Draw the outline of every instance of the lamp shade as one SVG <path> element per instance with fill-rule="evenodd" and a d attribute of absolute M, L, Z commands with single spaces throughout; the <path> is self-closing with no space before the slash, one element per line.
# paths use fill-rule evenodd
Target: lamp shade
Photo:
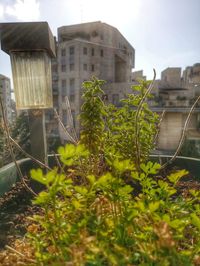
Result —
<path fill-rule="evenodd" d="M 17 109 L 28 109 L 49 108 L 53 108 L 52 97 L 52 89 L 51 66 L 51 59 L 46 51 L 25 51 L 27 52 L 20 51 L 12 51 L 10 54 L 12 70 L 14 87 L 16 106 Z"/>
<path fill-rule="evenodd" d="M 24 22 L 14 23 L 0 23 L 1 49 L 10 55 L 11 61 L 15 96 L 17 109 L 28 109 L 49 108 L 53 108 L 52 99 L 52 89 L 51 66 L 51 58 L 56 56 L 55 47 L 55 41 L 47 22 Z"/>

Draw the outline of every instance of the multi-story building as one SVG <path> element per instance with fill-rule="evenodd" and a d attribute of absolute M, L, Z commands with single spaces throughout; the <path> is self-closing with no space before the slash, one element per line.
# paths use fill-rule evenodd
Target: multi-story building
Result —
<path fill-rule="evenodd" d="M 157 102 L 152 109 L 159 113 L 165 112 L 161 125 L 158 142 L 158 149 L 167 152 L 174 151 L 177 147 L 179 143 L 185 124 L 188 115 L 190 111 L 192 105 L 195 101 L 196 97 L 200 95 L 200 64 L 196 64 L 192 67 L 188 67 L 183 71 L 183 75 L 181 75 L 181 68 L 168 68 L 161 72 L 161 80 L 159 80 L 157 84 L 158 88 Z M 185 134 L 187 140 L 191 140 L 196 142 L 198 147 L 200 143 L 200 109 L 198 105 L 197 107 L 193 112 L 191 116 L 190 121 L 187 127 Z"/>
<path fill-rule="evenodd" d="M 58 49 L 57 54 L 58 88 L 59 92 L 58 96 L 59 108 L 59 112 L 62 120 L 65 125 L 67 124 L 67 108 L 65 102 L 65 96 L 68 96 L 71 105 L 72 115 L 74 119 L 75 127 L 78 134 L 80 130 L 79 120 L 76 118 L 80 112 L 82 90 L 81 86 L 83 81 L 88 80 L 93 76 L 107 81 L 107 86 L 112 86 L 112 93 L 115 101 L 117 101 L 117 97 L 115 91 L 119 85 L 131 82 L 131 71 L 134 66 L 135 58 L 135 50 L 117 29 L 107 24 L 98 21 L 98 22 L 85 23 L 71 26 L 65 26 L 58 28 Z M 65 138 L 61 129 L 61 138 Z"/>
<path fill-rule="evenodd" d="M 7 77 L 1 74 L 0 75 L 0 94 L 3 104 L 5 115 L 6 118 L 8 123 L 11 123 L 12 121 L 12 114 L 11 97 L 11 90 L 10 79 Z M 1 112 L 0 110 L 0 115 L 2 115 Z"/>

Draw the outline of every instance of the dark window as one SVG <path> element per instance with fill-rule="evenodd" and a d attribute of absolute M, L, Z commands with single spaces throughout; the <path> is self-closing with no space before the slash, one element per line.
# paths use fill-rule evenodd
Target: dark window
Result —
<path fill-rule="evenodd" d="M 104 56 L 104 52 L 102 48 L 100 51 L 101 58 L 102 57 Z"/>
<path fill-rule="evenodd" d="M 94 64 L 92 64 L 91 67 L 91 71 L 94 72 L 95 66 L 94 68 Z"/>
<path fill-rule="evenodd" d="M 62 89 L 65 89 L 66 87 L 66 80 L 62 80 Z"/>
<path fill-rule="evenodd" d="M 62 65 L 61 66 L 61 70 L 62 72 L 66 72 L 66 65 L 64 64 Z"/>
<path fill-rule="evenodd" d="M 66 56 L 66 49 L 64 47 L 61 51 L 61 56 Z"/>
<path fill-rule="evenodd" d="M 52 72 L 57 72 L 58 70 L 57 65 L 53 65 L 52 68 Z"/>
<path fill-rule="evenodd" d="M 73 109 L 71 112 L 73 120 L 74 128 L 75 126 L 75 121 L 76 117 L 75 112 Z"/>
<path fill-rule="evenodd" d="M 91 53 L 92 56 L 94 56 L 94 48 L 92 48 Z"/>
<path fill-rule="evenodd" d="M 83 70 L 86 71 L 87 71 L 87 64 L 83 64 Z"/>
<path fill-rule="evenodd" d="M 87 48 L 85 46 L 83 49 L 83 54 L 86 55 L 87 55 Z"/>
<path fill-rule="evenodd" d="M 61 82 L 62 96 L 66 96 L 67 95 L 66 86 L 66 80 L 62 80 Z"/>
<path fill-rule="evenodd" d="M 65 110 L 63 110 L 63 123 L 66 127 L 67 123 L 67 111 Z"/>
<path fill-rule="evenodd" d="M 113 94 L 112 97 L 112 101 L 113 105 L 118 105 L 119 101 L 119 94 Z"/>
<path fill-rule="evenodd" d="M 75 79 L 73 78 L 71 79 L 70 80 L 70 94 L 73 94 L 75 89 Z"/>
<path fill-rule="evenodd" d="M 75 95 L 74 94 L 70 94 L 70 102 L 74 102 L 75 100 Z"/>
<path fill-rule="evenodd" d="M 72 47 L 69 47 L 69 53 L 70 55 L 74 55 L 75 51 L 75 50 L 74 46 L 70 46 Z"/>
<path fill-rule="evenodd" d="M 70 66 L 70 71 L 74 71 L 74 63 L 71 63 Z"/>

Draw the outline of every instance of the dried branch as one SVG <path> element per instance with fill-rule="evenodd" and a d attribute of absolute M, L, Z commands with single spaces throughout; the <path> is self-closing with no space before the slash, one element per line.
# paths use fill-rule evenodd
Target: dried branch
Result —
<path fill-rule="evenodd" d="M 135 141 L 136 149 L 136 155 L 137 167 L 139 171 L 140 159 L 140 155 L 139 138 L 139 134 L 140 130 L 139 125 L 139 118 L 140 112 L 142 108 L 142 106 L 144 102 L 145 101 L 147 96 L 151 91 L 153 87 L 156 77 L 156 73 L 155 69 L 153 69 L 154 75 L 153 79 L 148 88 L 144 94 L 138 106 L 135 119 L 135 123 L 136 127 L 135 125 L 136 137 Z"/>
<path fill-rule="evenodd" d="M 4 246 L 11 251 L 17 254 L 22 257 L 27 261 L 34 263 L 36 263 L 36 261 L 32 259 L 27 258 L 25 255 L 18 251 L 8 245 Z"/>
<path fill-rule="evenodd" d="M 16 167 L 18 173 L 24 185 L 27 189 L 29 191 L 33 194 L 35 195 L 35 192 L 27 185 L 25 181 L 19 165 L 16 160 L 14 153 L 12 144 L 10 138 L 10 131 L 6 120 L 4 107 L 3 104 L 1 96 L 0 99 L 0 106 L 2 114 L 2 117 L 5 129 L 6 136 L 8 144 L 8 147 L 13 161 Z"/>
<path fill-rule="evenodd" d="M 65 127 L 60 118 L 55 108 L 54 109 L 54 113 L 55 111 L 56 118 L 64 131 L 64 132 L 69 139 L 73 144 L 77 145 L 77 141 L 72 137 Z"/>
<path fill-rule="evenodd" d="M 191 108 L 185 122 L 182 132 L 182 134 L 180 138 L 178 146 L 176 150 L 176 151 L 171 159 L 163 165 L 162 164 L 161 169 L 163 169 L 168 165 L 173 162 L 176 158 L 181 149 L 185 139 L 187 127 L 190 121 L 191 115 L 192 115 L 195 108 L 200 99 L 200 96 L 198 96 Z"/>
<path fill-rule="evenodd" d="M 10 135 L 9 137 L 10 139 L 17 148 L 19 150 L 28 158 L 29 158 L 42 167 L 48 169 L 48 170 L 52 170 L 49 166 L 40 161 L 31 155 L 21 148 L 21 147 Z"/>
<path fill-rule="evenodd" d="M 75 128 L 74 127 L 74 123 L 72 115 L 70 103 L 68 98 L 66 95 L 65 99 L 65 103 L 67 110 L 68 117 L 69 123 L 69 128 L 73 129 L 72 130 L 73 135 L 74 139 L 78 142 L 78 139 Z"/>
<path fill-rule="evenodd" d="M 62 172 L 63 168 L 58 158 L 58 155 L 54 152 L 53 154 L 58 166 Z"/>
<path fill-rule="evenodd" d="M 154 143 L 157 143 L 158 137 L 160 132 L 160 128 L 166 112 L 166 110 L 163 110 L 163 111 L 160 117 L 159 122 L 157 126 L 157 132 L 154 139 Z"/>

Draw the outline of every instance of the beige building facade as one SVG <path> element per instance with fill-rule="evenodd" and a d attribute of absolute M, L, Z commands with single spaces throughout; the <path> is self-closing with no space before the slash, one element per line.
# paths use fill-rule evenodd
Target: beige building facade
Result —
<path fill-rule="evenodd" d="M 161 114 L 165 110 L 165 114 L 161 124 L 157 146 L 158 150 L 166 151 L 174 151 L 178 147 L 185 124 L 188 115 L 191 107 L 195 100 L 200 94 L 200 64 L 198 63 L 192 66 L 185 69 L 182 75 L 181 68 L 168 68 L 164 70 L 161 74 L 161 79 L 158 83 L 158 93 L 157 95 L 158 99 L 157 103 L 152 106 L 152 109 Z M 200 105 L 197 105 L 191 116 L 190 121 L 187 127 L 185 134 L 187 140 L 194 140 L 196 143 L 200 143 Z"/>
<path fill-rule="evenodd" d="M 98 21 L 96 22 L 86 23 L 69 26 L 65 26 L 58 28 L 57 68 L 58 78 L 58 93 L 59 113 L 64 124 L 67 125 L 67 108 L 65 102 L 65 96 L 67 96 L 70 102 L 73 117 L 76 130 L 78 134 L 80 130 L 79 120 L 77 118 L 80 112 L 82 91 L 82 82 L 90 79 L 93 75 L 100 79 L 106 80 L 108 86 L 112 87 L 112 93 L 116 99 L 116 100 L 122 96 L 116 96 L 115 90 L 120 86 L 131 81 L 131 72 L 135 62 L 135 50 L 117 29 L 105 23 Z M 60 134 L 62 139 L 66 138 L 60 127 Z"/>

